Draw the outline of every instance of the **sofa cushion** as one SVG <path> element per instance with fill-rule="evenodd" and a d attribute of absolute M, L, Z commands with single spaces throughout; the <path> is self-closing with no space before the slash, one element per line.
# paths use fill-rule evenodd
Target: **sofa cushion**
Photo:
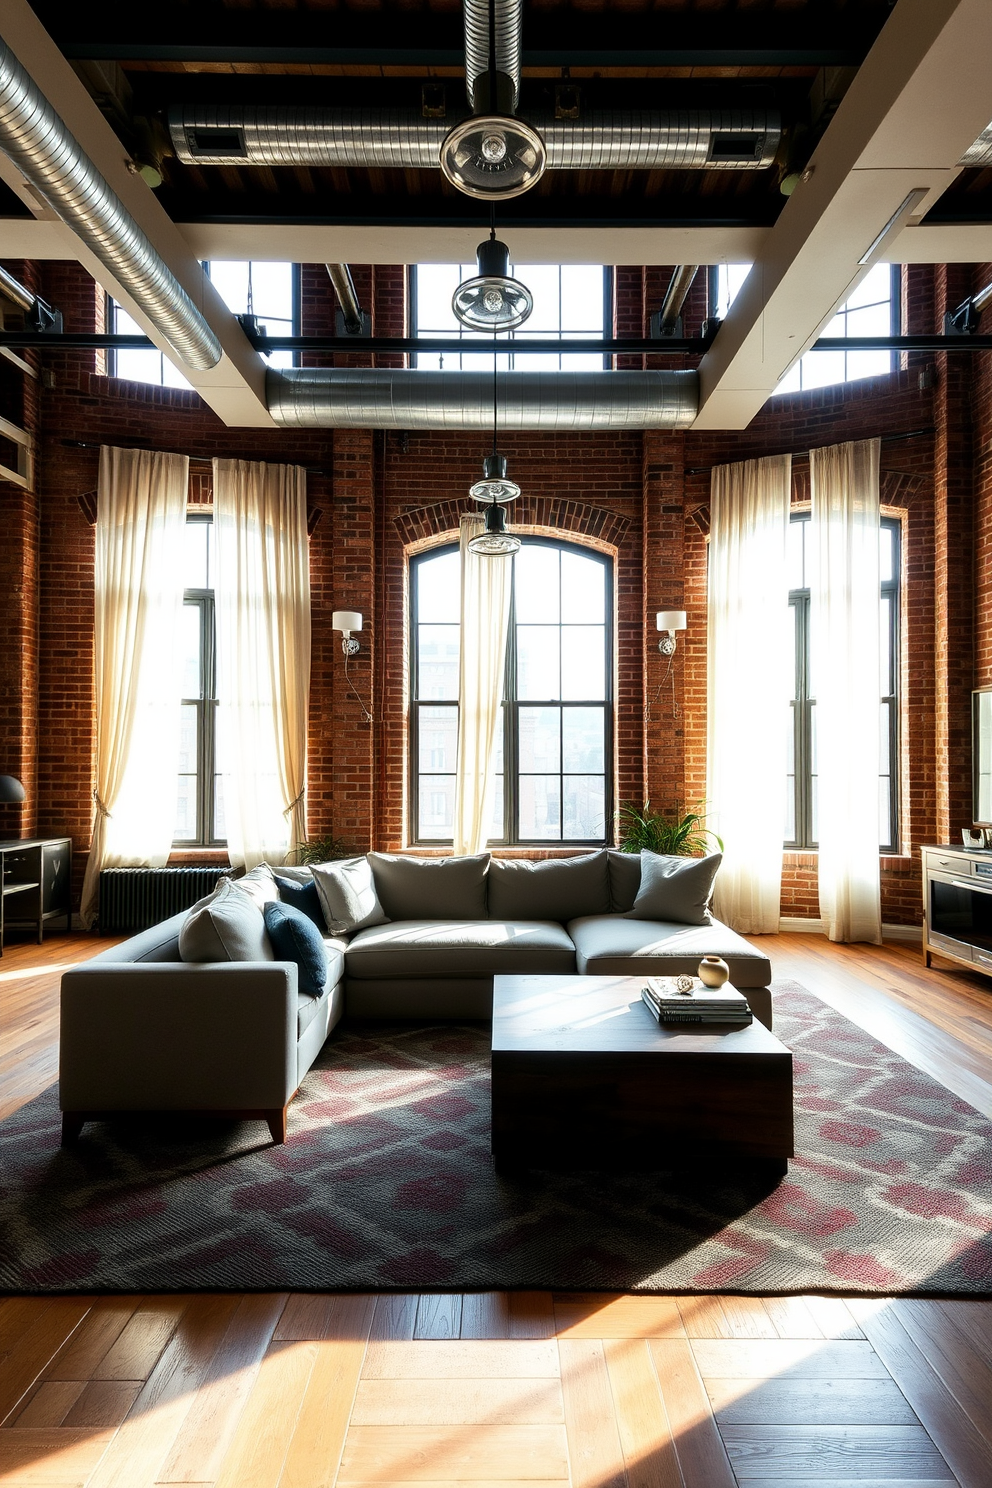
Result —
<path fill-rule="evenodd" d="M 376 892 L 371 867 L 365 856 L 333 861 L 313 867 L 313 877 L 320 900 L 326 927 L 333 934 L 342 934 L 386 922 L 387 918 Z"/>
<path fill-rule="evenodd" d="M 608 849 L 608 855 L 611 901 L 612 910 L 616 913 L 625 913 L 631 910 L 640 888 L 641 880 L 641 869 L 640 852 L 628 853 L 614 849 Z"/>
<path fill-rule="evenodd" d="M 264 909 L 265 904 L 277 901 L 280 896 L 272 868 L 266 863 L 262 863 L 233 881 L 241 891 L 249 895 L 258 906 L 260 910 Z"/>
<path fill-rule="evenodd" d="M 712 918 L 709 908 L 714 879 L 722 861 L 722 853 L 716 853 L 699 858 L 657 854 L 646 850 L 641 853 L 641 879 L 639 891 L 628 914 L 633 919 L 695 925 L 709 924 Z"/>
<path fill-rule="evenodd" d="M 305 883 L 285 877 L 281 872 L 275 874 L 275 880 L 281 901 L 299 910 L 309 918 L 323 935 L 327 928 L 320 898 L 316 884 L 311 876 Z"/>
<path fill-rule="evenodd" d="M 278 875 L 299 884 L 311 882 L 313 877 L 312 869 L 309 865 L 305 866 L 283 864 L 273 871 Z"/>
<path fill-rule="evenodd" d="M 274 959 L 261 910 L 251 897 L 230 880 L 224 879 L 206 903 L 191 910 L 180 931 L 179 942 L 180 956 L 184 962 L 259 961 Z"/>
<path fill-rule="evenodd" d="M 299 909 L 277 900 L 266 904 L 263 911 L 264 921 L 276 960 L 294 962 L 298 969 L 297 989 L 302 995 L 318 998 L 324 990 L 328 975 L 328 959 L 321 933 L 311 919 Z"/>
<path fill-rule="evenodd" d="M 561 924 L 544 922 L 468 921 L 435 919 L 401 921 L 361 931 L 349 943 L 346 955 L 347 978 L 406 978 L 487 976 L 497 973 L 567 973 L 575 970 L 574 946 Z"/>
<path fill-rule="evenodd" d="M 389 920 L 486 919 L 486 880 L 491 854 L 425 859 L 373 852 L 368 855 L 378 897 Z"/>
<path fill-rule="evenodd" d="M 772 977 L 769 959 L 728 927 L 715 920 L 701 926 L 653 922 L 623 917 L 591 917 L 570 922 L 567 928 L 576 948 L 576 963 L 579 974 L 602 975 L 661 975 L 696 974 L 703 955 L 720 955 L 728 962 L 732 984 L 741 989 L 766 986 Z"/>
<path fill-rule="evenodd" d="M 573 858 L 537 861 L 519 860 L 493 860 L 489 871 L 488 910 L 490 919 L 517 921 L 535 920 L 564 922 L 580 916 L 609 913 L 611 908 L 607 852 L 600 851 Z"/>

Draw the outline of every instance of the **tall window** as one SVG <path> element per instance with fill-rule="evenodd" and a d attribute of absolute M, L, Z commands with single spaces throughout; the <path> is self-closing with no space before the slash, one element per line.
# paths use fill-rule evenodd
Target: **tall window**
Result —
<path fill-rule="evenodd" d="M 823 337 L 889 336 L 899 334 L 898 267 L 887 264 L 876 264 L 822 332 Z M 887 374 L 894 369 L 894 354 L 889 351 L 823 351 L 808 351 L 781 381 L 775 391 L 778 395 Z M 751 266 L 743 263 L 719 266 L 717 314 L 723 319 L 746 279 Z"/>
<path fill-rule="evenodd" d="M 299 267 L 290 263 L 259 261 L 210 261 L 202 265 L 233 314 L 255 313 L 271 334 L 299 334 Z M 119 349 L 110 353 L 110 374 L 132 381 L 189 389 L 191 385 L 184 375 L 158 349 Z M 143 334 L 142 329 L 116 301 L 110 299 L 110 325 L 112 334 Z M 269 365 L 280 367 L 293 365 L 293 352 L 277 350 L 266 358 Z"/>
<path fill-rule="evenodd" d="M 612 619 L 611 566 L 606 558 L 571 545 L 529 538 L 513 559 L 512 597 L 505 676 L 502 731 L 497 752 L 490 842 L 506 844 L 603 844 L 612 812 Z M 418 843 L 452 841 L 458 715 L 459 557 L 457 548 L 449 547 L 419 556 L 412 564 L 412 712 L 411 722 L 412 836 Z"/>
<path fill-rule="evenodd" d="M 222 779 L 218 766 L 217 733 L 216 642 L 212 562 L 212 523 L 209 516 L 193 514 L 188 517 L 185 531 L 183 633 L 183 686 L 175 845 L 198 846 L 222 845 L 225 840 Z"/>
<path fill-rule="evenodd" d="M 610 296 L 611 276 L 602 265 L 516 265 L 510 266 L 510 273 L 526 284 L 534 298 L 534 311 L 522 327 L 500 338 L 501 346 L 527 340 L 557 338 L 577 340 L 602 337 L 611 317 Z M 451 369 L 493 370 L 492 336 L 466 330 L 455 318 L 451 308 L 451 299 L 459 283 L 478 274 L 476 264 L 417 265 L 411 271 L 412 334 L 422 337 L 457 337 L 468 345 L 480 344 L 490 350 L 452 353 L 417 353 L 417 367 L 424 369 Z M 602 354 L 538 354 L 516 357 L 511 349 L 498 355 L 499 369 L 544 370 L 601 370 L 605 363 Z"/>
<path fill-rule="evenodd" d="M 795 681 L 789 742 L 788 783 L 785 846 L 795 848 L 816 848 L 818 838 L 816 730 L 816 688 L 811 666 L 810 625 L 810 514 L 793 515 L 789 528 L 790 604 L 794 635 Z M 879 725 L 879 843 L 881 852 L 898 851 L 898 701 L 900 524 L 896 519 L 882 518 L 879 531 L 880 580 Z"/>

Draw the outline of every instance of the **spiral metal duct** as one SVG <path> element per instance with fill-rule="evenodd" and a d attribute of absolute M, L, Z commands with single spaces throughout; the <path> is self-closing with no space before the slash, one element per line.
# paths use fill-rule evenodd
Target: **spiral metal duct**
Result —
<path fill-rule="evenodd" d="M 51 207 L 138 302 L 156 328 L 190 369 L 205 370 L 215 366 L 222 356 L 220 343 L 197 308 L 124 206 L 6 44 L 0 38 L 0 147 Z"/>
<path fill-rule="evenodd" d="M 485 77 L 489 68 L 490 34 L 488 0 L 466 0 L 463 7 L 464 27 L 466 91 L 473 112 L 479 112 L 478 82 Z M 519 94 L 521 55 L 522 0 L 495 0 L 495 32 L 496 72 L 510 80 L 512 92 L 509 104 L 510 112 L 515 112 Z M 484 104 L 488 110 L 496 105 L 487 98 Z"/>
<path fill-rule="evenodd" d="M 278 425 L 305 428 L 349 427 L 491 431 L 493 418 L 493 380 L 490 373 L 371 369 L 268 369 L 266 376 L 267 409 Z M 698 409 L 698 377 L 694 371 L 609 371 L 597 372 L 515 372 L 500 374 L 497 391 L 500 429 L 556 431 L 685 428 L 692 424 Z"/>
<path fill-rule="evenodd" d="M 325 166 L 437 169 L 441 143 L 458 118 L 425 119 L 413 110 L 359 108 L 338 110 L 303 107 L 252 106 L 224 107 L 193 105 L 170 109 L 169 126 L 176 154 L 182 163 L 206 165 Z M 665 111 L 595 111 L 578 121 L 539 117 L 528 118 L 546 142 L 549 169 L 663 169 L 754 170 L 771 166 L 782 134 L 778 111 L 762 109 Z"/>
<path fill-rule="evenodd" d="M 992 164 L 992 122 L 982 132 L 957 163 L 962 167 L 985 168 Z"/>

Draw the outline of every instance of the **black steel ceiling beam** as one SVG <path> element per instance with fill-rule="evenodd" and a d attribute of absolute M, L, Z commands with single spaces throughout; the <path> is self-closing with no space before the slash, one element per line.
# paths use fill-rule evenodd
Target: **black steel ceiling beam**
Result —
<path fill-rule="evenodd" d="M 243 63 L 462 67 L 461 17 L 432 13 L 317 11 L 199 11 L 195 19 L 186 7 L 172 15 L 167 6 L 144 12 L 132 5 L 81 7 L 68 16 L 64 7 L 37 5 L 37 9 L 65 55 L 72 60 L 107 60 L 161 63 Z M 876 38 L 880 26 L 840 17 L 836 23 L 780 15 L 737 17 L 677 17 L 649 11 L 638 13 L 525 15 L 523 67 L 726 66 L 730 67 L 859 66 Z"/>
<path fill-rule="evenodd" d="M 280 350 L 359 355 L 431 352 L 482 354 L 493 351 L 491 339 L 383 337 L 261 336 L 248 337 L 255 349 L 264 354 Z M 702 354 L 712 342 L 712 337 L 666 338 L 591 338 L 564 340 L 558 338 L 499 340 L 499 353 L 530 354 L 574 354 L 635 355 Z M 812 350 L 923 352 L 992 351 L 992 335 L 914 335 L 910 336 L 822 337 L 812 345 Z M 0 332 L 0 347 L 51 349 L 151 349 L 155 344 L 143 335 L 26 332 Z"/>

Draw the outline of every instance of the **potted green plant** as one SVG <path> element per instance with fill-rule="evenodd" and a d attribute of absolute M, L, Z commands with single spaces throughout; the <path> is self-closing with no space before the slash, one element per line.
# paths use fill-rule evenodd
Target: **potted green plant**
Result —
<path fill-rule="evenodd" d="M 688 811 L 677 805 L 672 816 L 650 811 L 650 802 L 645 802 L 641 809 L 629 802 L 620 806 L 617 815 L 620 832 L 619 850 L 630 853 L 639 852 L 643 849 L 660 854 L 687 856 L 704 854 L 712 850 L 709 839 L 717 843 L 722 852 L 724 844 L 718 835 L 703 826 L 704 815 L 700 806 Z"/>
<path fill-rule="evenodd" d="M 341 859 L 357 855 L 354 849 L 348 846 L 344 839 L 328 835 L 309 838 L 298 845 L 295 852 L 295 858 L 297 866 L 309 866 Z"/>

